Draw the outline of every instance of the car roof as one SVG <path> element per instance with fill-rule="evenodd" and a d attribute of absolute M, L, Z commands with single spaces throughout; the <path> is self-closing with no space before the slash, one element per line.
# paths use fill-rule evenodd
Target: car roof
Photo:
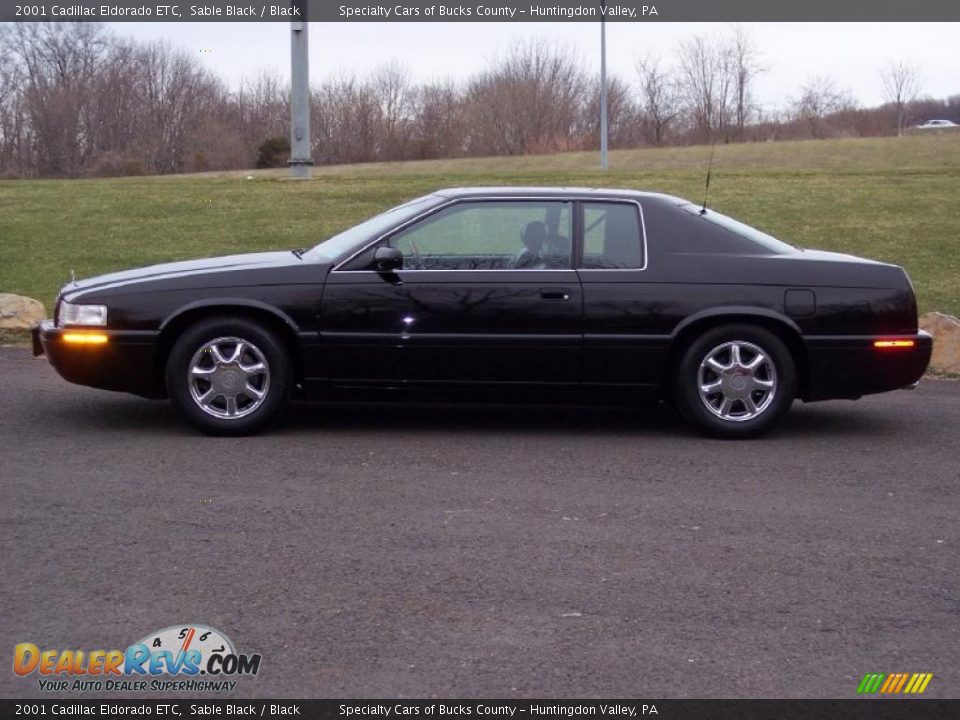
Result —
<path fill-rule="evenodd" d="M 479 198 L 551 197 L 564 198 L 568 197 L 587 198 L 595 197 L 599 198 L 627 199 L 654 198 L 669 201 L 688 202 L 679 198 L 660 193 L 618 188 L 553 187 L 535 186 L 494 186 L 490 187 L 462 187 L 439 189 L 432 194 L 449 199 L 470 198 Z"/>

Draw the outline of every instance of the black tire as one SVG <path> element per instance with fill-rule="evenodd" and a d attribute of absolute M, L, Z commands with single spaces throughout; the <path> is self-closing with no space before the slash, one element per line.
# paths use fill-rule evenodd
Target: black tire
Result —
<path fill-rule="evenodd" d="M 292 365 L 287 348 L 271 331 L 259 323 L 243 317 L 218 316 L 203 319 L 186 329 L 175 342 L 167 360 L 165 378 L 168 394 L 182 415 L 197 428 L 210 435 L 233 436 L 255 433 L 274 417 L 290 398 L 293 385 Z M 206 391 L 232 391 L 233 416 L 227 394 L 216 394 L 204 404 L 194 395 L 206 397 Z M 219 364 L 216 358 L 237 352 L 241 352 L 236 361 Z M 208 378 L 198 373 L 194 382 L 192 369 L 195 365 L 200 373 L 210 372 L 209 368 L 219 369 Z M 255 397 L 254 392 L 261 392 L 263 396 Z M 262 365 L 265 371 L 257 370 Z"/>
<path fill-rule="evenodd" d="M 767 431 L 777 423 L 791 406 L 797 387 L 796 366 L 790 351 L 778 336 L 765 328 L 748 324 L 730 324 L 709 329 L 692 341 L 682 354 L 674 374 L 673 397 L 678 410 L 688 423 L 707 435 L 720 438 L 741 439 L 755 437 Z M 734 344 L 743 364 L 733 363 Z M 700 387 L 717 388 L 714 392 L 701 392 Z M 756 369 L 747 368 L 752 363 L 756 363 Z M 723 365 L 722 373 L 714 369 Z M 772 390 L 767 389 L 772 381 Z"/>

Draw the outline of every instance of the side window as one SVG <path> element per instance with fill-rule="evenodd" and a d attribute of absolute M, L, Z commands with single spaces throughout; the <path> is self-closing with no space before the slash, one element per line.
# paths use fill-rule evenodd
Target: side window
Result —
<path fill-rule="evenodd" d="M 400 250 L 404 257 L 403 269 L 438 270 L 548 269 L 572 268 L 572 202 L 531 200 L 527 201 L 483 201 L 459 203 L 444 209 L 388 238 L 389 245 Z"/>
<path fill-rule="evenodd" d="M 589 269 L 635 269 L 644 267 L 642 233 L 638 207 L 635 203 L 588 202 L 583 204 L 584 220 L 584 232 L 583 267 Z"/>

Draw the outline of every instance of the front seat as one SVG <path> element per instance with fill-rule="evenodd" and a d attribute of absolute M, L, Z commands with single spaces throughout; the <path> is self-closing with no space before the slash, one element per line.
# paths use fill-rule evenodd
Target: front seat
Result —
<path fill-rule="evenodd" d="M 531 221 L 524 225 L 521 231 L 521 240 L 524 247 L 512 260 L 511 267 L 519 269 L 535 268 L 543 265 L 542 251 L 547 238 L 547 227 L 542 221 Z"/>
<path fill-rule="evenodd" d="M 559 234 L 552 238 L 548 238 L 547 242 L 544 249 L 544 259 L 547 267 L 555 269 L 562 268 L 569 268 L 572 254 L 572 241 L 567 237 Z"/>

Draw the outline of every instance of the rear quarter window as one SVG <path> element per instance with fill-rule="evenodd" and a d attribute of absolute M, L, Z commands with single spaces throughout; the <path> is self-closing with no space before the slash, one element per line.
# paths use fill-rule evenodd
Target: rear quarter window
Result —
<path fill-rule="evenodd" d="M 583 204 L 584 241 L 582 267 L 586 269 L 642 269 L 645 263 L 643 234 L 639 208 L 634 202 L 587 202 Z"/>
<path fill-rule="evenodd" d="M 762 232 L 714 211 L 708 210 L 704 215 L 700 214 L 700 207 L 691 204 L 679 205 L 657 202 L 649 202 L 644 205 L 646 226 L 651 238 L 651 242 L 656 244 L 658 251 L 670 254 L 711 254 L 756 255 L 786 254 L 793 252 L 794 248 Z"/>

